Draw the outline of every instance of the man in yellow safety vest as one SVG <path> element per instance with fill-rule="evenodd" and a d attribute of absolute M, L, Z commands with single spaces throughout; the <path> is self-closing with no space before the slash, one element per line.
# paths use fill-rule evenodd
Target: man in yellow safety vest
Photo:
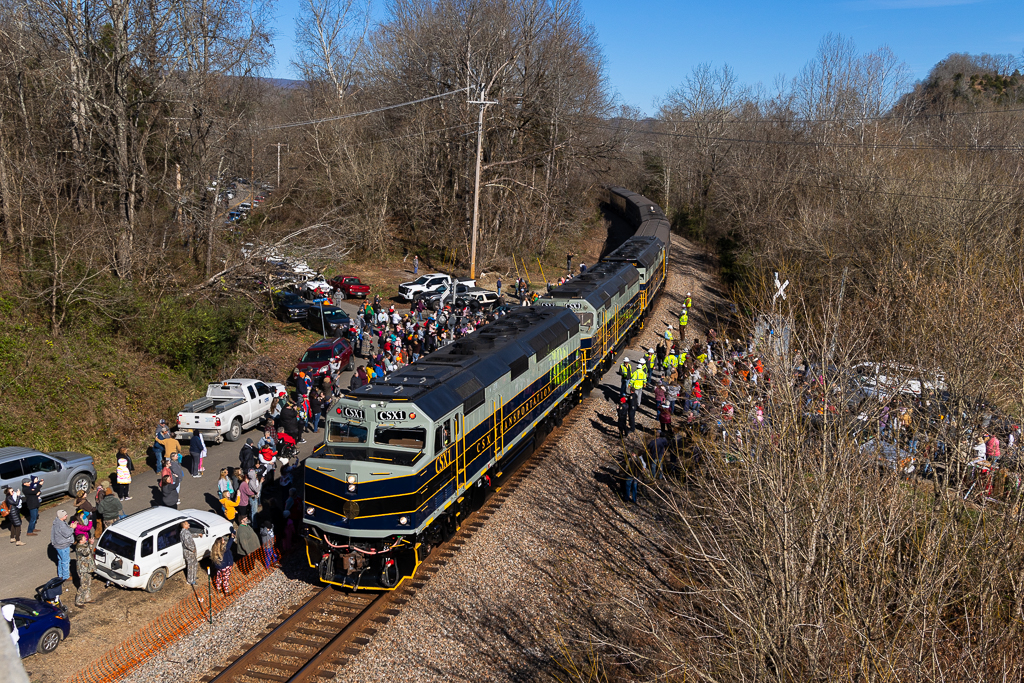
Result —
<path fill-rule="evenodd" d="M 641 358 L 638 367 L 633 371 L 630 382 L 634 391 L 637 395 L 637 403 L 640 404 L 642 400 L 642 392 L 647 380 L 646 359 Z"/>
<path fill-rule="evenodd" d="M 667 379 L 669 382 L 674 381 L 678 364 L 678 360 L 676 354 L 668 353 L 666 356 L 663 364 L 666 372 Z"/>
<path fill-rule="evenodd" d="M 680 314 L 679 319 L 680 341 L 685 340 L 686 336 L 686 327 L 688 323 L 688 313 L 685 307 Z"/>
<path fill-rule="evenodd" d="M 630 359 L 624 358 L 619 370 L 621 380 L 620 393 L 624 395 L 626 392 L 631 376 L 633 372 L 630 363 Z"/>

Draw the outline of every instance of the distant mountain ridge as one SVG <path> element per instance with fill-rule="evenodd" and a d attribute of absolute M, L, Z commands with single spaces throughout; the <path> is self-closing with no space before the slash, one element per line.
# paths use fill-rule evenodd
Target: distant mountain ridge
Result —
<path fill-rule="evenodd" d="M 267 78 L 266 81 L 279 88 L 286 89 L 297 89 L 305 86 L 305 81 L 300 80 L 276 78 Z"/>

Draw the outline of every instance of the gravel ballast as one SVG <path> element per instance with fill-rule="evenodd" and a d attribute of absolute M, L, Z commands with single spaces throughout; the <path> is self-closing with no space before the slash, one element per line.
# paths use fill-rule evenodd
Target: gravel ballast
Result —
<path fill-rule="evenodd" d="M 179 638 L 124 678 L 122 683 L 182 683 L 199 680 L 214 667 L 223 664 L 245 644 L 254 642 L 260 638 L 268 623 L 274 621 L 287 606 L 305 601 L 317 588 L 307 580 L 291 580 L 278 568 L 257 585 L 239 597 L 225 611 L 214 615 L 214 625 L 204 624 L 192 633 Z M 206 591 L 205 576 L 201 584 L 202 591 Z"/>
<path fill-rule="evenodd" d="M 526 681 L 551 676 L 570 621 L 586 619 L 596 611 L 614 610 L 616 605 L 594 605 L 588 597 L 594 582 L 615 583 L 621 573 L 658 572 L 659 549 L 649 539 L 649 525 L 657 523 L 657 515 L 646 507 L 638 509 L 620 502 L 617 457 L 619 446 L 614 403 L 598 388 L 573 414 L 581 413 L 570 428 L 556 433 L 559 441 L 547 458 L 463 547 L 373 639 L 368 646 L 339 672 L 338 680 L 353 682 L 391 680 L 420 681 Z M 695 294 L 688 332 L 703 334 L 708 322 L 700 310 L 711 310 L 710 276 L 700 270 L 703 257 L 692 244 L 674 237 L 669 281 L 646 327 L 629 351 L 656 346 L 667 321 L 674 321 L 687 292 Z M 646 404 L 637 420 L 650 430 L 656 428 L 653 410 Z M 605 386 L 617 393 L 618 379 L 607 378 Z"/>

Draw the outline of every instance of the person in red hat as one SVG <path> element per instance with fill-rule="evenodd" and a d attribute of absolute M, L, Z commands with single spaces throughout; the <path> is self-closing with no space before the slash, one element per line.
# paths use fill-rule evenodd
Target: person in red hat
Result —
<path fill-rule="evenodd" d="M 617 406 L 617 423 L 620 439 L 624 438 L 628 432 L 628 399 L 626 395 L 622 395 Z"/>

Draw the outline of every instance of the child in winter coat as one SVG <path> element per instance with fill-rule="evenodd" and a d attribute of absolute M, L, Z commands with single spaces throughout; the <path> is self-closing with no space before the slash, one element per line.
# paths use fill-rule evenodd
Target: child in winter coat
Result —
<path fill-rule="evenodd" d="M 129 487 L 132 480 L 131 470 L 129 465 L 130 461 L 126 454 L 120 455 L 117 460 L 116 476 L 115 477 L 116 481 L 115 488 L 119 499 L 123 501 L 130 500 Z"/>
<path fill-rule="evenodd" d="M 264 522 L 261 532 L 262 545 L 264 552 L 264 558 L 265 566 L 268 568 L 279 561 L 279 558 L 275 546 L 275 535 L 272 522 L 268 520 Z"/>

